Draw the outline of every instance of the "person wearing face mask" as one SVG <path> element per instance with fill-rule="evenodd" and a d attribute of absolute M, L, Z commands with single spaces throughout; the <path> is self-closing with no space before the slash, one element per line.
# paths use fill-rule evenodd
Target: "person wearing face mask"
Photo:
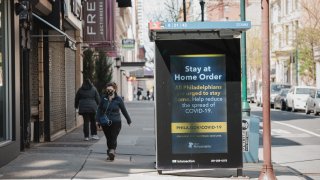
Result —
<path fill-rule="evenodd" d="M 117 147 L 117 138 L 120 132 L 122 124 L 121 123 L 121 119 L 120 110 L 128 122 L 127 123 L 129 126 L 131 123 L 131 119 L 127 111 L 124 103 L 121 97 L 117 95 L 117 87 L 116 83 L 108 83 L 105 88 L 105 93 L 103 96 L 98 108 L 98 114 L 105 113 L 107 116 L 111 121 L 112 122 L 105 125 L 101 125 L 107 141 L 107 156 L 108 154 L 107 160 L 113 161 L 115 157 L 115 151 Z"/>

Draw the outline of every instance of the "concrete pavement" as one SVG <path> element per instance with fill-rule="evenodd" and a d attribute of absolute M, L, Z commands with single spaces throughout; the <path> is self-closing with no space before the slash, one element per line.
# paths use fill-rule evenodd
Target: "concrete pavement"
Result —
<path fill-rule="evenodd" d="M 166 179 L 170 180 L 181 179 L 200 179 L 231 179 L 232 176 L 236 177 L 236 169 L 189 170 L 185 171 L 175 171 L 165 172 L 160 176 L 154 168 L 155 156 L 154 114 L 154 107 L 153 102 L 134 102 L 126 104 L 128 109 L 134 123 L 129 127 L 123 120 L 123 126 L 118 141 L 117 155 L 114 162 L 110 162 L 106 161 L 106 141 L 101 131 L 98 135 L 102 139 L 98 140 L 83 141 L 82 126 L 53 142 L 37 144 L 23 153 L 13 161 L 0 169 L 0 179 L 98 179 L 107 179 L 111 178 L 116 180 L 125 179 L 133 180 L 140 179 Z M 286 180 L 305 179 L 296 172 L 288 167 L 274 164 L 275 174 L 279 180 Z M 263 163 L 245 163 L 243 171 L 244 177 L 238 177 L 235 179 L 257 179 Z"/>

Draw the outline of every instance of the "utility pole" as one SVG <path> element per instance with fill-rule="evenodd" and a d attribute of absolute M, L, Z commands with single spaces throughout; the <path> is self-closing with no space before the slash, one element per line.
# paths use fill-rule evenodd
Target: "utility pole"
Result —
<path fill-rule="evenodd" d="M 262 12 L 262 70 L 263 92 L 263 129 L 263 159 L 264 163 L 258 180 L 276 180 L 276 177 L 274 173 L 273 168 L 271 161 L 271 134 L 270 111 L 270 57 L 269 53 L 270 49 L 269 40 L 269 0 L 262 0 L 262 6 L 261 4 Z"/>
<path fill-rule="evenodd" d="M 241 35 L 241 56 L 242 74 L 242 96 L 242 110 L 243 116 L 250 116 L 250 108 L 249 104 L 247 100 L 247 73 L 246 54 L 246 33 L 244 30 Z M 245 6 L 245 0 L 241 0 L 240 5 L 241 13 L 241 21 L 246 21 Z"/>

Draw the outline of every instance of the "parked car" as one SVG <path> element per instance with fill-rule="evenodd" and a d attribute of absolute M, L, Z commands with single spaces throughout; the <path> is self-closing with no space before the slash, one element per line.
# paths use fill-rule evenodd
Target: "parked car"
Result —
<path fill-rule="evenodd" d="M 276 83 L 272 83 L 270 86 L 270 105 L 272 109 L 274 106 L 274 100 L 276 96 L 280 93 L 281 89 L 287 88 L 291 88 L 291 85 L 285 84 Z"/>
<path fill-rule="evenodd" d="M 274 99 L 277 94 L 279 94 L 281 89 L 286 88 L 291 88 L 291 85 L 287 84 L 277 83 L 271 83 L 270 86 L 270 105 L 272 109 L 274 106 Z M 263 104 L 262 91 L 260 91 L 262 90 L 258 91 L 257 96 L 257 106 L 263 106 Z"/>
<path fill-rule="evenodd" d="M 291 110 L 290 109 L 294 112 L 298 110 L 305 110 L 306 106 L 306 103 L 310 93 L 316 89 L 315 87 L 307 86 L 295 86 L 290 89 L 287 95 L 287 110 Z"/>
<path fill-rule="evenodd" d="M 286 97 L 290 89 L 288 88 L 283 88 L 285 89 L 281 89 L 281 91 L 275 96 L 274 101 L 274 107 L 275 109 L 278 108 L 282 110 L 285 110 L 287 106 L 286 101 L 287 103 L 286 98 Z"/>
<path fill-rule="evenodd" d="M 256 102 L 257 106 L 261 106 L 262 108 L 262 90 L 259 90 L 256 95 Z"/>
<path fill-rule="evenodd" d="M 313 115 L 318 115 L 320 112 L 320 89 L 313 91 L 310 93 L 310 95 L 308 99 L 307 98 L 305 113 L 308 114 L 312 111 L 315 114 Z"/>
<path fill-rule="evenodd" d="M 254 103 L 255 101 L 254 93 L 250 93 L 248 94 L 247 95 L 247 101 L 250 103 Z"/>

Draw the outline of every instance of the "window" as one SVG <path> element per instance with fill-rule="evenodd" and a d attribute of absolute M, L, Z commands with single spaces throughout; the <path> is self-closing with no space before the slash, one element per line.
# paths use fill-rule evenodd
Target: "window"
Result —
<path fill-rule="evenodd" d="M 309 93 L 313 90 L 312 89 L 308 88 L 297 88 L 296 90 L 296 94 L 311 94 Z"/>
<path fill-rule="evenodd" d="M 281 20 L 281 14 L 282 16 L 281 11 L 281 4 L 279 1 L 277 7 L 278 5 L 278 12 L 277 16 L 278 18 L 278 22 L 282 21 Z"/>
<path fill-rule="evenodd" d="M 279 32 L 278 39 L 278 47 L 281 48 L 281 43 L 282 39 L 281 38 L 281 34 Z"/>
<path fill-rule="evenodd" d="M 299 27 L 299 21 L 297 19 L 295 22 L 295 30 L 298 31 Z"/>
<path fill-rule="evenodd" d="M 273 5 L 275 6 L 272 6 L 272 12 L 271 10 L 272 15 L 271 13 L 272 21 L 274 23 L 275 23 L 279 22 L 279 18 L 278 20 L 279 16 L 279 12 L 278 11 L 279 7 L 277 5 Z"/>
<path fill-rule="evenodd" d="M 298 37 L 299 23 L 297 20 L 295 21 L 294 22 L 294 28 L 295 32 L 293 34 L 293 39 L 296 39 Z"/>
<path fill-rule="evenodd" d="M 299 0 L 294 0 L 295 9 L 299 9 Z"/>
<path fill-rule="evenodd" d="M 288 45 L 289 43 L 289 27 L 287 24 L 285 27 L 285 44 Z"/>
<path fill-rule="evenodd" d="M 289 12 L 289 0 L 285 0 L 285 14 L 287 15 Z"/>
<path fill-rule="evenodd" d="M 281 92 L 281 96 L 286 96 L 288 94 L 289 90 L 290 89 L 282 89 Z"/>
<path fill-rule="evenodd" d="M 8 19 L 9 15 L 8 11 L 9 9 L 8 4 L 7 6 L 8 1 L 0 0 L 0 143 L 3 141 L 9 140 L 11 137 L 10 132 L 11 134 L 11 121 L 9 121 L 9 114 L 6 112 L 10 112 L 8 104 L 8 100 L 9 98 L 8 93 L 10 92 L 8 87 L 9 83 L 8 68 L 9 70 L 9 55 L 8 53 L 10 45 L 9 46 L 9 41 L 8 37 L 10 37 L 9 30 L 7 29 L 9 24 Z"/>

